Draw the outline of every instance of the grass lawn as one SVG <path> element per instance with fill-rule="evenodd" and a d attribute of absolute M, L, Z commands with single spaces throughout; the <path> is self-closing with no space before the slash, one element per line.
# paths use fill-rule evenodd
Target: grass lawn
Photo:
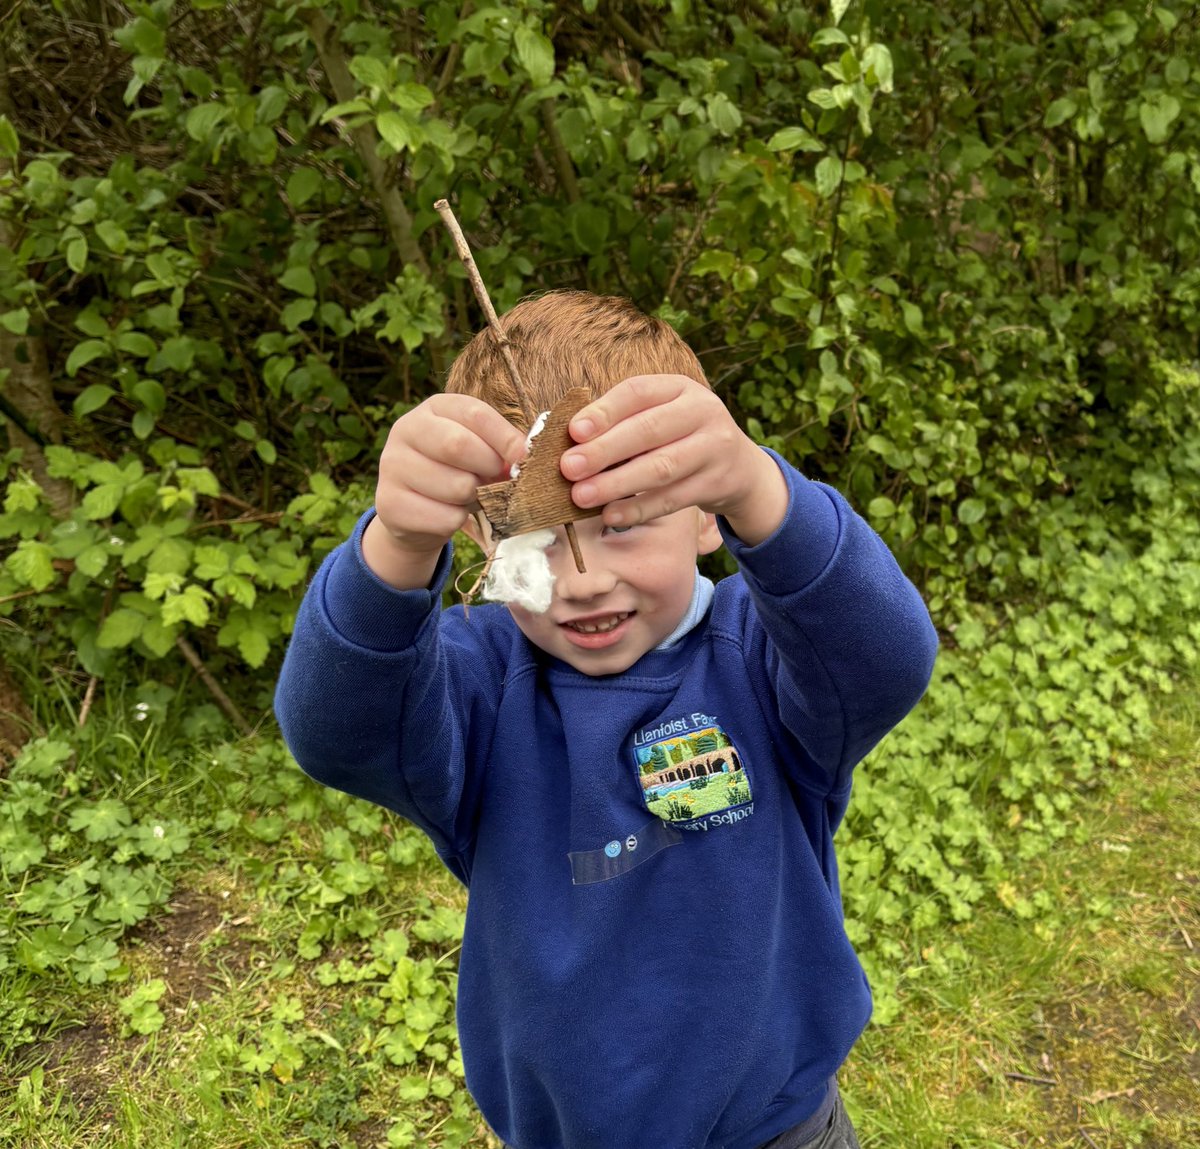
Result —
<path fill-rule="evenodd" d="M 998 909 L 983 912 L 967 925 L 923 939 L 924 967 L 907 983 L 901 1015 L 890 1027 L 870 1029 L 843 1072 L 843 1084 L 865 1148 L 972 1149 L 1042 1146 L 1058 1149 L 1197 1149 L 1200 1145 L 1200 718 L 1200 699 L 1194 691 L 1176 700 L 1164 715 L 1157 743 L 1107 790 L 1084 805 L 1076 832 L 1049 854 L 1023 866 L 1023 888 L 1052 890 L 1059 909 L 1052 920 L 1030 924 Z"/>
<path fill-rule="evenodd" d="M 417 834 L 392 818 L 307 784 L 263 741 L 215 753 L 197 770 L 168 747 L 129 737 L 130 751 L 106 773 L 113 793 L 155 795 L 150 804 L 190 827 L 195 844 L 179 857 L 167 902 L 123 935 L 116 979 L 92 985 L 13 962 L 0 971 L 0 1143 L 27 1149 L 195 1146 L 496 1147 L 463 1092 L 453 1033 L 454 975 L 464 896 Z M 903 981 L 901 1014 L 890 1026 L 870 1028 L 842 1075 L 844 1089 L 865 1149 L 980 1149 L 994 1147 L 1200 1149 L 1200 694 L 1192 690 L 1168 707 L 1158 740 L 1129 770 L 1077 806 L 1078 824 L 1049 855 L 1013 866 L 1022 887 L 964 925 L 911 939 L 922 964 Z M 1032 922 L 1019 919 L 1016 893 L 1039 888 L 1054 892 L 1055 913 Z M 78 758 L 121 752 L 121 737 L 100 728 Z M 63 857 L 64 883 L 79 865 Z M 5 894 L 23 896 L 19 880 Z"/>

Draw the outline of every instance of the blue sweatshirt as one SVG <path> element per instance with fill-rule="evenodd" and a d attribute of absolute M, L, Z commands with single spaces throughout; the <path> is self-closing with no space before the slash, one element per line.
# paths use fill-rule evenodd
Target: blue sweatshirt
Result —
<path fill-rule="evenodd" d="M 786 520 L 770 539 L 748 548 L 721 525 L 741 573 L 719 581 L 708 617 L 673 647 L 649 652 L 623 674 L 590 678 L 530 645 L 502 606 L 439 610 L 450 555 L 445 553 L 430 590 L 397 591 L 373 576 L 362 559 L 360 526 L 320 567 L 302 603 L 278 688 L 275 707 L 288 744 L 304 770 L 319 781 L 398 811 L 429 835 L 445 864 L 470 888 L 458 991 L 458 1025 L 468 1088 L 497 1135 L 518 1149 L 751 1149 L 810 1117 L 826 1100 L 828 1084 L 868 1020 L 871 993 L 844 930 L 832 836 L 847 808 L 853 767 L 921 697 L 931 672 L 937 639 L 923 604 L 881 540 L 836 492 L 785 468 L 791 494 Z"/>

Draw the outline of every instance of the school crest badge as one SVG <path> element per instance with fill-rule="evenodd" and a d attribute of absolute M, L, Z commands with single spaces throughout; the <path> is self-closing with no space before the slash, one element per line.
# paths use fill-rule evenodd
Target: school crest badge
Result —
<path fill-rule="evenodd" d="M 634 739 L 634 751 L 643 798 L 648 809 L 666 822 L 681 824 L 681 828 L 709 829 L 710 823 L 731 823 L 741 818 L 727 815 L 727 811 L 752 812 L 751 781 L 744 762 L 735 745 L 713 716 L 696 712 L 638 732 Z"/>

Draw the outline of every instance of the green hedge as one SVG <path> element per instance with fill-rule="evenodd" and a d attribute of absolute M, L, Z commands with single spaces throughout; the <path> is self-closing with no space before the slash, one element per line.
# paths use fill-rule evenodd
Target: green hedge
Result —
<path fill-rule="evenodd" d="M 1069 796 L 1145 732 L 1145 697 L 1196 657 L 1199 342 L 1200 20 L 1193 5 L 1047 0 L 1039 4 L 833 2 L 827 14 L 798 3 L 358 4 L 128 3 L 124 24 L 106 30 L 81 2 L 58 0 L 53 14 L 25 4 L 9 19 L 0 105 L 0 352 L 13 448 L 5 457 L 0 612 L 17 623 L 0 634 L 9 663 L 68 664 L 113 686 L 132 675 L 176 682 L 199 666 L 253 717 L 264 708 L 303 582 L 371 498 L 373 460 L 394 417 L 439 387 L 449 360 L 481 321 L 432 202 L 451 198 L 500 310 L 534 289 L 571 286 L 624 294 L 672 321 L 699 352 L 713 383 L 757 438 L 846 491 L 889 541 L 925 592 L 946 643 L 930 699 L 865 769 L 845 854 L 854 928 L 865 938 L 878 922 L 963 917 L 986 889 L 1028 909 L 992 836 L 1006 822 L 1043 842 L 1062 830 Z"/>

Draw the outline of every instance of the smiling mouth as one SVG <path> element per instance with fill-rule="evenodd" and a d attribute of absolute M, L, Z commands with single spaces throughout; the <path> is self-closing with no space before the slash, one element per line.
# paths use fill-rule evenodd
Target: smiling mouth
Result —
<path fill-rule="evenodd" d="M 605 633 L 614 629 L 631 616 L 633 612 L 622 612 L 597 620 L 566 622 L 562 625 L 578 633 L 588 635 Z"/>

